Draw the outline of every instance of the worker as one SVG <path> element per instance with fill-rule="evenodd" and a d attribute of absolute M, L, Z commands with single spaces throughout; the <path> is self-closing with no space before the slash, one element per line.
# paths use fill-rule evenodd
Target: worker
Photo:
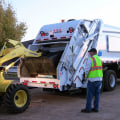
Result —
<path fill-rule="evenodd" d="M 94 48 L 93 48 L 88 51 L 91 57 L 88 59 L 86 64 L 85 71 L 85 80 L 87 77 L 88 82 L 87 87 L 87 91 L 86 104 L 86 108 L 81 110 L 81 112 L 87 113 L 94 112 L 98 112 L 99 110 L 99 105 L 100 95 L 102 84 L 103 73 L 102 70 L 102 63 L 100 59 L 97 54 L 97 50 Z M 93 96 L 94 98 L 94 106 L 92 109 L 91 107 Z"/>

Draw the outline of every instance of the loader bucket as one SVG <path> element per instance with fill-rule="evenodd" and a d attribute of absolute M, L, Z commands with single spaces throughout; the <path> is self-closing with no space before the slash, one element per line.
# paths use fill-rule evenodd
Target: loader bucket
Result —
<path fill-rule="evenodd" d="M 47 55 L 43 55 L 43 56 L 36 58 L 31 57 L 33 58 L 26 58 L 22 60 L 19 66 L 19 70 L 18 72 L 20 73 L 17 73 L 21 76 L 19 77 L 34 77 L 38 75 L 38 74 L 45 75 L 51 75 L 56 76 L 56 71 L 58 70 L 56 70 L 58 63 L 63 51 L 59 51 L 59 52 L 48 53 Z"/>

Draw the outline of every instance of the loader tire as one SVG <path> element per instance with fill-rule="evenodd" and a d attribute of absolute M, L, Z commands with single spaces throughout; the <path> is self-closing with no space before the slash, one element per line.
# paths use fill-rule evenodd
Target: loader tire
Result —
<path fill-rule="evenodd" d="M 3 104 L 4 94 L 1 94 L 0 97 L 0 106 Z"/>
<path fill-rule="evenodd" d="M 2 104 L 2 99 L 0 95 L 0 107 Z"/>
<path fill-rule="evenodd" d="M 20 113 L 25 111 L 28 107 L 30 103 L 31 98 L 29 92 L 28 93 L 28 89 L 27 87 L 22 85 L 23 84 L 11 84 L 8 88 L 5 95 L 5 104 L 7 108 L 8 112 L 13 113 Z"/>
<path fill-rule="evenodd" d="M 115 71 L 111 70 L 107 70 L 104 75 L 103 81 L 104 79 L 103 83 L 104 81 L 104 89 L 105 91 L 109 91 L 114 90 L 116 86 L 116 82 L 117 78 Z"/>

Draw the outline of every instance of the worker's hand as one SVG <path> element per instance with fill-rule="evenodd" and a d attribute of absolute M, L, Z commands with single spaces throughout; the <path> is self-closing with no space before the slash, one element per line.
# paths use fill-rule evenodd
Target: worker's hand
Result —
<path fill-rule="evenodd" d="M 85 78 L 83 78 L 82 83 L 83 83 L 88 79 Z"/>
<path fill-rule="evenodd" d="M 85 71 L 83 74 L 83 79 L 85 79 Z"/>
<path fill-rule="evenodd" d="M 85 72 L 84 71 L 83 76 L 82 82 L 83 84 L 86 80 L 85 76 Z"/>

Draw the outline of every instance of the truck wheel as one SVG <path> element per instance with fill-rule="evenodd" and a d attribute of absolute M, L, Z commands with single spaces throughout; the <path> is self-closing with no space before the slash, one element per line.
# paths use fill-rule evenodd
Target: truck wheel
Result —
<path fill-rule="evenodd" d="M 27 87 L 22 85 L 23 84 L 11 84 L 8 88 L 5 95 L 5 104 L 8 110 L 8 112 L 15 113 L 20 113 L 25 111 L 28 107 L 30 103 L 31 98 L 30 97 L 28 90 L 28 89 Z"/>
<path fill-rule="evenodd" d="M 104 75 L 104 80 L 103 78 L 104 82 L 104 90 L 109 91 L 113 90 L 114 88 L 115 90 L 117 77 L 116 74 L 113 70 L 107 70 Z"/>

